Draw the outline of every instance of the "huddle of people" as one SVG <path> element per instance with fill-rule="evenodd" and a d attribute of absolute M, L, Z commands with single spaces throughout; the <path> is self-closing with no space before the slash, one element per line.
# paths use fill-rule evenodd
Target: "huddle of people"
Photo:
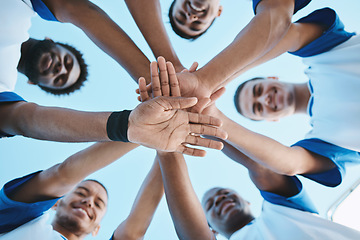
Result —
<path fill-rule="evenodd" d="M 87 0 L 4 0 L 0 5 L 0 108 L 0 137 L 12 137 L 18 135 L 36 139 L 60 142 L 98 142 L 54 166 L 10 181 L 4 185 L 0 193 L 0 239 L 83 239 L 89 234 L 96 236 L 108 205 L 108 192 L 100 182 L 86 177 L 112 163 L 140 145 L 157 150 L 153 165 L 141 187 L 128 217 L 109 235 L 109 239 L 142 239 L 164 194 L 179 239 L 215 239 L 218 233 L 229 239 L 320 239 L 360 239 L 360 232 L 321 218 L 297 175 L 303 176 L 325 186 L 334 187 L 340 185 L 344 177 L 346 167 L 360 163 L 360 107 L 359 81 L 360 73 L 360 37 L 344 30 L 343 24 L 334 10 L 326 7 L 315 11 L 293 23 L 292 16 L 309 4 L 312 0 L 253 0 L 254 17 L 238 34 L 230 45 L 198 70 L 196 63 L 188 69 L 184 67 L 174 51 L 164 26 L 159 0 L 125 0 L 130 12 L 157 60 L 152 63 L 117 24 L 99 7 Z M 25 74 L 31 83 L 54 95 L 70 94 L 81 88 L 88 75 L 87 66 L 80 52 L 71 46 L 48 39 L 40 40 L 29 38 L 28 30 L 35 12 L 45 20 L 71 23 L 80 28 L 93 42 L 122 66 L 137 83 L 140 104 L 132 110 L 108 112 L 88 112 L 56 107 L 41 106 L 25 100 L 14 91 L 18 72 Z M 262 135 L 249 130 L 228 118 L 214 103 L 224 93 L 226 84 L 250 69 L 286 52 L 301 57 L 308 68 L 305 72 L 309 79 L 308 83 L 296 84 L 280 81 L 275 77 L 256 77 L 242 83 L 235 91 L 234 102 L 237 111 L 247 119 L 273 121 L 297 113 L 309 114 L 312 130 L 302 139 L 289 147 Z M 232 189 L 216 187 L 206 192 L 201 201 L 197 197 L 190 180 L 183 154 L 204 157 L 206 152 L 193 146 L 198 146 L 220 150 L 231 159 L 247 168 L 251 180 L 260 191 L 264 201 L 260 217 L 253 216 L 248 202 Z M 196 39 L 205 33 L 222 11 L 220 0 L 174 0 L 168 10 L 171 27 L 179 36 L 188 39 Z M 57 211 L 50 225 L 47 211 L 51 208 Z"/>

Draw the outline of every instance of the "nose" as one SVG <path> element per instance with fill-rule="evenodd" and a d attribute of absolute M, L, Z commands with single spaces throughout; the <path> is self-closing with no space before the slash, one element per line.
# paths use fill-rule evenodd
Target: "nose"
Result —
<path fill-rule="evenodd" d="M 258 102 L 265 104 L 267 106 L 269 106 L 271 102 L 271 98 L 269 94 L 267 93 L 265 94 L 261 94 L 263 95 L 259 96 L 257 100 L 258 100 Z"/>
<path fill-rule="evenodd" d="M 65 67 L 64 66 L 61 62 L 57 62 L 54 67 L 53 72 L 54 76 L 55 75 L 67 74 L 65 73 L 67 72 Z"/>
<path fill-rule="evenodd" d="M 188 14 L 188 18 L 190 21 L 194 21 L 198 20 L 198 16 L 194 14 L 189 12 Z"/>
<path fill-rule="evenodd" d="M 222 194 L 217 196 L 216 196 L 214 201 L 215 205 L 215 206 L 219 206 L 218 205 L 226 196 Z"/>
<path fill-rule="evenodd" d="M 93 206 L 93 202 L 92 199 L 88 198 L 85 198 L 81 200 L 81 203 L 87 205 L 85 206 L 92 207 Z"/>

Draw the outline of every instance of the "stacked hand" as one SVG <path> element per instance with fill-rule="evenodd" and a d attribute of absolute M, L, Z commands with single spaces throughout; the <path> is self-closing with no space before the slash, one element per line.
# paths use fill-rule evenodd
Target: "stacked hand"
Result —
<path fill-rule="evenodd" d="M 198 102 L 196 98 L 184 98 L 180 97 L 180 92 L 179 83 L 176 76 L 175 71 L 171 63 L 166 63 L 164 59 L 160 57 L 157 64 L 156 62 L 151 63 L 152 89 L 152 95 L 150 98 L 144 77 L 139 79 L 139 87 L 140 97 L 142 101 L 146 101 L 141 104 L 131 112 L 129 119 L 128 137 L 131 142 L 135 142 L 153 148 L 164 151 L 173 152 L 179 152 L 190 155 L 197 156 L 205 156 L 205 151 L 188 146 L 188 144 L 217 149 L 222 149 L 222 143 L 213 140 L 201 138 L 200 135 L 209 135 L 224 139 L 228 136 L 220 127 L 222 123 L 219 119 L 201 114 L 184 111 L 188 108 L 192 107 Z M 158 69 L 161 71 L 159 76 Z"/>

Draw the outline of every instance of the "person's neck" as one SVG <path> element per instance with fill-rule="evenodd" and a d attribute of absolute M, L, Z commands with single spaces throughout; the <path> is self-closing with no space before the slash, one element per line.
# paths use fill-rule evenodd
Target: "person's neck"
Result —
<path fill-rule="evenodd" d="M 294 86 L 295 92 L 295 112 L 293 113 L 302 113 L 307 114 L 307 108 L 310 97 L 310 92 L 307 83 L 303 83 L 299 84 L 295 84 Z"/>
<path fill-rule="evenodd" d="M 63 236 L 68 240 L 79 240 L 84 239 L 86 235 L 79 235 L 69 231 L 69 230 L 55 222 L 54 220 L 52 223 L 53 229 L 59 233 Z"/>
<path fill-rule="evenodd" d="M 21 49 L 21 55 L 17 68 L 18 71 L 24 74 L 25 74 L 25 70 L 26 60 L 25 60 L 29 51 L 39 40 L 34 39 L 32 38 L 28 38 L 30 39 L 23 43 L 22 42 Z"/>
<path fill-rule="evenodd" d="M 247 225 L 248 224 L 255 219 L 255 217 L 251 215 L 249 215 L 246 219 L 245 217 L 241 223 L 240 222 L 237 229 L 233 229 L 233 230 L 221 233 L 221 235 L 225 236 L 226 238 L 230 239 L 231 236 L 237 231 L 241 229 Z"/>

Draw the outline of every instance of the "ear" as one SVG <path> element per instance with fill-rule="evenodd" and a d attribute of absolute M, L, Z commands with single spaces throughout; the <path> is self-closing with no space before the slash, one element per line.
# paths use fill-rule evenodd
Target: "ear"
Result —
<path fill-rule="evenodd" d="M 30 80 L 28 80 L 27 83 L 31 85 L 38 85 Z"/>
<path fill-rule="evenodd" d="M 45 37 L 45 40 L 50 40 L 48 41 L 54 42 L 51 38 L 47 37 Z"/>
<path fill-rule="evenodd" d="M 267 77 L 267 79 L 275 80 L 279 80 L 279 77 L 275 76 L 269 76 L 271 77 Z"/>
<path fill-rule="evenodd" d="M 92 236 L 94 237 L 97 236 L 98 233 L 100 228 L 100 224 L 99 226 L 98 224 L 92 232 Z"/>
<path fill-rule="evenodd" d="M 218 18 L 221 14 L 223 10 L 223 6 L 220 5 L 218 11 L 217 16 Z"/>
<path fill-rule="evenodd" d="M 59 202 L 61 199 L 60 199 L 50 208 L 55 211 L 56 211 L 58 206 Z"/>

